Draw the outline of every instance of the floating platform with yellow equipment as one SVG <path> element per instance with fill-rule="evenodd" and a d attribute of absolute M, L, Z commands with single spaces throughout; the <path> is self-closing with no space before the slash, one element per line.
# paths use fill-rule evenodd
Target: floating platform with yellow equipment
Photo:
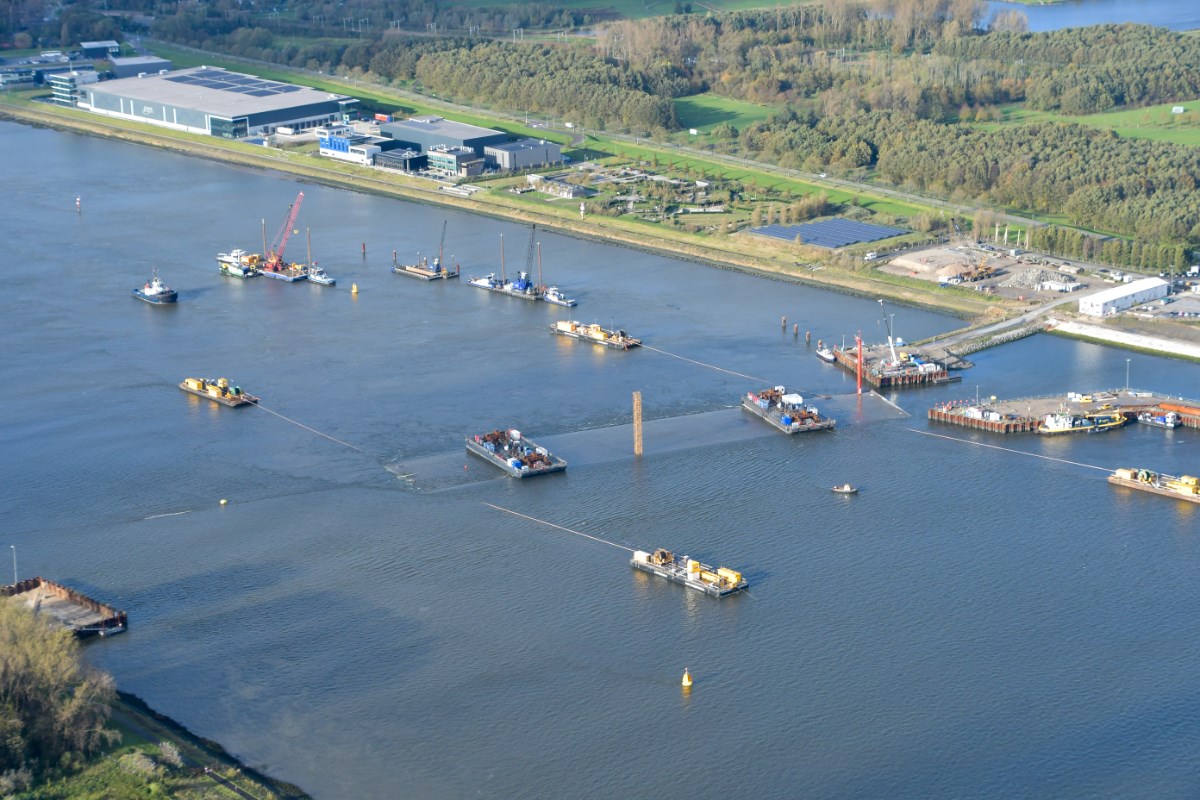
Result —
<path fill-rule="evenodd" d="M 242 391 L 240 387 L 230 385 L 228 379 L 224 378 L 215 379 L 187 378 L 178 385 L 184 391 L 210 399 L 223 405 L 233 407 L 258 403 L 258 398 Z"/>
<path fill-rule="evenodd" d="M 634 568 L 719 598 L 747 589 L 748 583 L 741 573 L 724 567 L 714 568 L 689 558 L 677 556 L 667 550 L 659 548 L 652 553 L 635 550 L 630 563 Z"/>
<path fill-rule="evenodd" d="M 1123 469 L 1115 470 L 1108 478 L 1109 483 L 1200 504 L 1200 478 L 1185 475 L 1177 477 L 1142 469 Z"/>
<path fill-rule="evenodd" d="M 585 324 L 575 321 L 559 321 L 550 326 L 551 331 L 560 335 L 589 342 L 609 348 L 627 350 L 641 345 L 641 340 L 631 337 L 624 330 L 613 330 L 605 329 L 597 323 Z"/>

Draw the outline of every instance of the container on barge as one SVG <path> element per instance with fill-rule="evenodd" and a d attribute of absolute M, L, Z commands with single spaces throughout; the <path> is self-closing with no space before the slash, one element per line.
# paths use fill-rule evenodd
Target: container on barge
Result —
<path fill-rule="evenodd" d="M 815 406 L 805 404 L 803 396 L 797 393 L 789 393 L 784 386 L 776 386 L 756 393 L 748 391 L 742 399 L 742 408 L 757 416 L 784 433 L 793 435 L 804 432 L 833 429 L 836 425 L 836 420 L 821 416 Z"/>
<path fill-rule="evenodd" d="M 1124 468 L 1115 470 L 1108 478 L 1109 483 L 1200 504 L 1200 481 L 1197 477 L 1184 475 L 1176 477 L 1143 469 L 1129 469 Z"/>
<path fill-rule="evenodd" d="M 641 551 L 634 551 L 630 562 L 632 567 L 718 598 L 727 596 L 748 588 L 748 583 L 741 573 L 724 567 L 715 568 L 684 556 L 680 557 L 667 550 L 659 548 L 652 553 Z"/>
<path fill-rule="evenodd" d="M 559 321 L 550 326 L 550 330 L 556 334 L 589 342 L 609 348 L 627 350 L 642 344 L 641 340 L 631 337 L 623 330 L 613 330 L 605 329 L 597 323 L 587 324 L 575 321 Z"/>
<path fill-rule="evenodd" d="M 230 386 L 227 378 L 210 379 L 189 377 L 179 384 L 179 388 L 187 392 L 210 399 L 223 405 L 234 407 L 258 403 L 258 398 L 243 392 L 239 386 Z"/>
<path fill-rule="evenodd" d="M 518 478 L 524 478 L 566 470 L 567 462 L 558 457 L 514 429 L 498 430 L 466 438 L 466 446 L 469 451 Z"/>
<path fill-rule="evenodd" d="M 28 604 L 35 612 L 49 615 L 71 629 L 77 638 L 96 636 L 106 637 L 123 632 L 127 629 L 128 622 L 126 612 L 96 601 L 77 591 L 40 577 L 36 577 L 6 586 L 0 586 L 0 597 L 10 597 L 19 598 Z"/>

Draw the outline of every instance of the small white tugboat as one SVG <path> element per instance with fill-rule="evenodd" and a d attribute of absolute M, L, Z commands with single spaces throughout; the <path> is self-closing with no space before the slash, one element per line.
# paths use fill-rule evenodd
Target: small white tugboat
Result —
<path fill-rule="evenodd" d="M 154 269 L 152 277 L 141 289 L 132 289 L 132 294 L 139 299 L 152 304 L 159 304 L 176 303 L 178 292 L 166 286 L 157 274 L 158 270 Z"/>

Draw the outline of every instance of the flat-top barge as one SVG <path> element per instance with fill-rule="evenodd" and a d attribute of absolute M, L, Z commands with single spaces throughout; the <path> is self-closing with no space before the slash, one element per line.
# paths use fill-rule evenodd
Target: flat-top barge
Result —
<path fill-rule="evenodd" d="M 680 557 L 667 550 L 660 548 L 651 553 L 643 551 L 634 551 L 630 562 L 632 567 L 718 598 L 726 596 L 748 588 L 748 583 L 740 572 L 723 567 L 714 568 L 685 556 Z"/>
<path fill-rule="evenodd" d="M 574 321 L 559 321 L 550 326 L 551 331 L 560 335 L 589 342 L 609 348 L 626 350 L 642 345 L 641 340 L 631 337 L 623 330 L 613 330 L 605 329 L 597 323 L 585 324 Z"/>
<path fill-rule="evenodd" d="M 427 258 L 422 257 L 412 264 L 394 264 L 392 269 L 394 273 L 416 278 L 427 281 L 457 278 L 460 274 L 459 264 L 455 264 L 454 270 L 450 271 L 443 267 L 439 256 L 435 257 L 431 265 Z"/>
<path fill-rule="evenodd" d="M 1121 468 L 1108 477 L 1109 483 L 1200 504 L 1200 478 L 1185 475 L 1176 477 L 1143 469 L 1129 469 Z"/>
<path fill-rule="evenodd" d="M 776 386 L 756 393 L 748 391 L 742 399 L 742 407 L 783 432 L 792 435 L 803 432 L 834 429 L 837 420 L 820 416 L 818 408 L 805 404 L 803 396 L 797 393 L 789 393 L 784 386 Z"/>
<path fill-rule="evenodd" d="M 124 632 L 128 626 L 127 613 L 96 601 L 77 591 L 40 577 L 36 577 L 6 586 L 0 586 L 0 598 L 12 597 L 24 602 L 37 613 L 47 614 L 72 630 L 76 637 L 84 638 L 96 635 L 105 637 Z"/>
<path fill-rule="evenodd" d="M 519 479 L 566 470 L 567 462 L 551 453 L 514 429 L 498 430 L 466 438 L 466 449 Z"/>
<path fill-rule="evenodd" d="M 227 378 L 212 379 L 194 378 L 187 378 L 178 385 L 182 390 L 214 401 L 223 405 L 233 407 L 258 403 L 258 398 L 243 392 L 239 386 L 230 386 Z"/>

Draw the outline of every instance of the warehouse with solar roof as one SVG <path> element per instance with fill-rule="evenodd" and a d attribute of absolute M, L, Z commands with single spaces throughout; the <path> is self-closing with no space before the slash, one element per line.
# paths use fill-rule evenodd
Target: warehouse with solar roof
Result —
<path fill-rule="evenodd" d="M 298 132 L 343 121 L 355 111 L 358 101 L 350 97 L 206 66 L 161 72 L 88 85 L 80 94 L 79 107 L 96 113 L 154 124 L 175 129 L 232 139 L 273 134 L 280 126 Z"/>

